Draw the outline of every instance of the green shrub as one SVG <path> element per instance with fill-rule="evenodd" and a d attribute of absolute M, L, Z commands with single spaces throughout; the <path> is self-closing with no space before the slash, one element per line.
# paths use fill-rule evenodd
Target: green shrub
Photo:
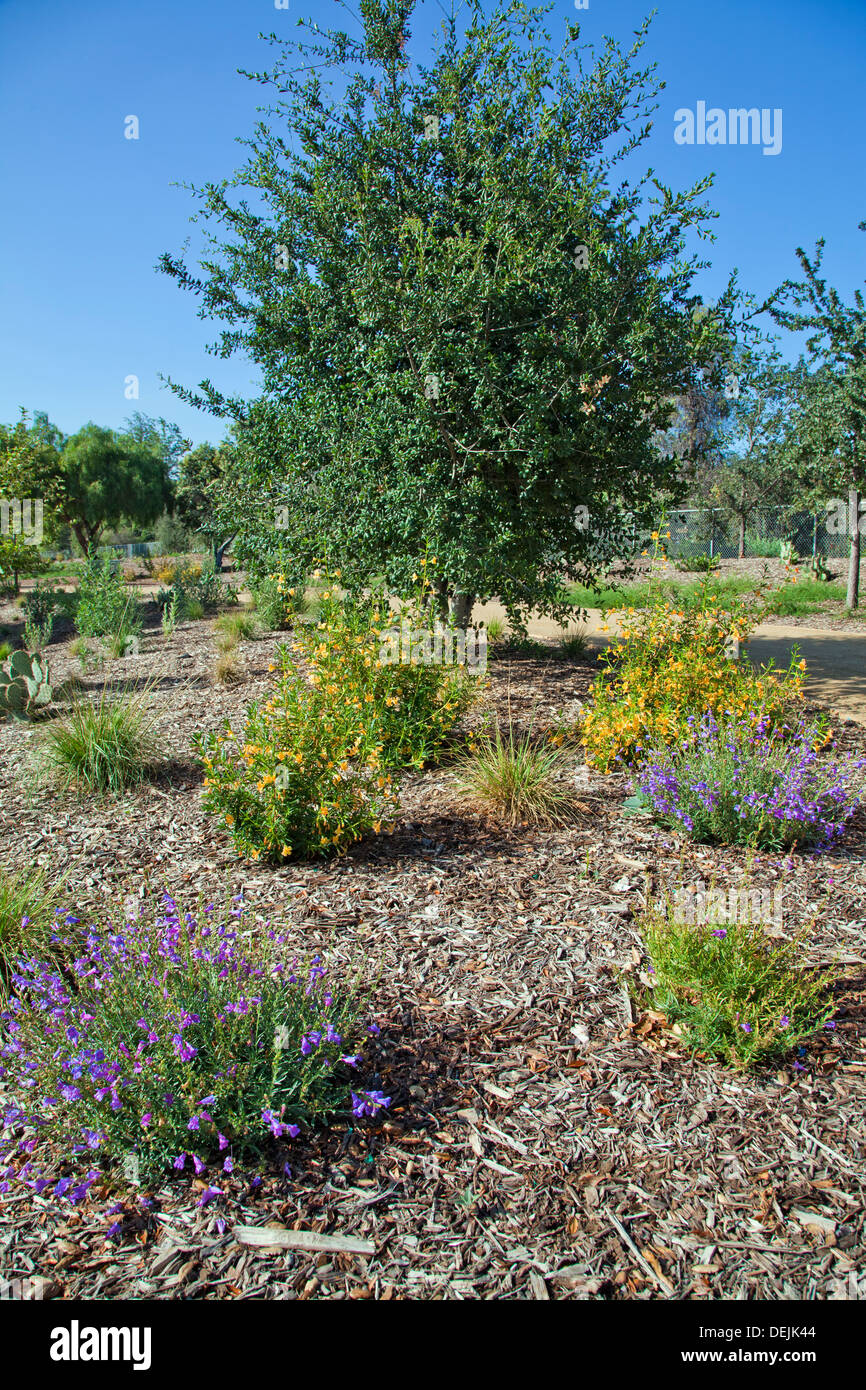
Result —
<path fill-rule="evenodd" d="M 181 554 L 188 552 L 190 548 L 190 537 L 187 529 L 178 518 L 165 511 L 157 520 L 154 530 L 154 538 L 157 544 L 156 554 L 160 556 L 167 556 Z"/>
<path fill-rule="evenodd" d="M 362 1090 L 356 1078 L 371 1031 L 358 971 L 342 981 L 331 977 L 319 955 L 298 966 L 285 933 L 245 919 L 238 899 L 227 909 L 184 912 L 165 894 L 159 916 L 131 916 L 137 906 L 127 905 L 126 921 L 89 926 L 85 944 L 71 932 L 77 915 L 70 913 L 63 945 L 74 963 L 66 976 L 35 960 L 17 982 L 15 1047 L 5 1069 L 13 1087 L 37 1074 L 38 1090 L 29 1092 L 28 1111 L 38 1119 L 36 1151 L 27 1170 L 38 1175 L 44 1163 L 81 1166 L 83 1181 L 70 1198 L 87 1192 L 94 1159 L 107 1165 L 134 1158 L 144 1181 L 182 1170 L 199 1175 L 212 1165 L 199 1205 L 221 1195 L 219 1179 L 247 1154 L 258 1161 L 274 1139 L 295 1138 L 301 1129 L 341 1113 L 350 1116 L 374 1115 L 391 1102 L 381 1091 Z"/>
<path fill-rule="evenodd" d="M 205 612 L 212 611 L 224 605 L 235 605 L 239 602 L 236 590 L 230 585 L 221 579 L 214 569 L 212 558 L 197 577 L 185 578 L 183 581 L 188 613 L 190 602 L 200 604 Z"/>
<path fill-rule="evenodd" d="M 284 649 L 278 653 L 279 676 L 268 701 L 248 707 L 242 739 L 236 738 L 229 724 L 222 732 L 195 736 L 194 743 L 204 769 L 205 807 L 227 823 L 239 854 L 272 862 L 321 857 L 343 852 L 366 834 L 380 832 L 396 811 L 396 795 L 390 775 L 382 768 L 381 749 L 354 710 L 326 689 L 308 684 Z"/>
<path fill-rule="evenodd" d="M 309 611 L 309 604 L 305 596 L 305 584 L 290 585 L 283 575 L 270 575 L 251 583 L 250 587 L 255 607 L 266 631 L 283 631 L 294 627 L 296 618 Z"/>
<path fill-rule="evenodd" d="M 86 637 L 101 637 L 122 632 L 128 634 L 141 628 L 137 600 L 128 591 L 115 560 L 109 553 L 101 557 L 92 549 L 89 553 L 78 591 L 76 626 L 80 635 Z"/>
<path fill-rule="evenodd" d="M 675 568 L 681 572 L 701 573 L 709 574 L 718 570 L 721 562 L 715 557 L 704 553 L 691 556 L 682 556 L 675 560 Z"/>
<path fill-rule="evenodd" d="M 123 690 L 111 695 L 106 685 L 96 703 L 77 698 L 68 714 L 57 719 L 45 729 L 39 754 L 44 770 L 64 789 L 115 794 L 139 785 L 152 775 L 161 753 L 161 746 L 155 732 L 157 716 L 150 699 L 152 684 L 137 691 Z"/>
<path fill-rule="evenodd" d="M 688 1046 L 732 1065 L 746 1068 L 780 1058 L 817 1031 L 830 1017 L 833 1009 L 827 1000 L 828 975 L 802 969 L 803 935 L 792 939 L 769 936 L 763 924 L 730 922 L 695 925 L 679 920 L 669 904 L 666 911 L 650 913 L 644 921 L 644 934 L 655 978 L 652 996 L 654 1006 L 664 1011 L 670 1022 L 678 1024 Z"/>

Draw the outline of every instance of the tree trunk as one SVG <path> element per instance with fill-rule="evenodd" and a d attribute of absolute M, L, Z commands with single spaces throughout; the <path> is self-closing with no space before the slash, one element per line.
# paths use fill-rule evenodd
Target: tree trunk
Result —
<path fill-rule="evenodd" d="M 745 539 L 746 541 L 746 520 L 745 515 L 740 515 L 739 520 L 738 549 L 738 556 L 741 560 L 745 558 L 746 548 Z"/>
<path fill-rule="evenodd" d="M 221 573 L 225 553 L 235 537 L 234 533 L 233 535 L 219 545 L 215 541 L 213 544 L 213 561 L 215 573 Z"/>
<path fill-rule="evenodd" d="M 475 601 L 475 596 L 462 591 L 457 591 L 451 600 L 450 609 L 450 614 L 456 627 L 463 629 L 468 627 Z"/>
<path fill-rule="evenodd" d="M 849 528 L 850 544 L 846 606 L 852 611 L 859 606 L 860 544 L 860 494 L 857 488 L 850 488 L 848 495 Z"/>

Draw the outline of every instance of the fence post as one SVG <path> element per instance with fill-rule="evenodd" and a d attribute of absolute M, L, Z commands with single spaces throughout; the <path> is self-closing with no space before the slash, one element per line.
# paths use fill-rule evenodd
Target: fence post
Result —
<path fill-rule="evenodd" d="M 711 526 L 710 549 L 710 557 L 714 559 L 715 553 L 715 509 L 711 508 Z"/>
<path fill-rule="evenodd" d="M 818 514 L 816 511 L 813 521 L 813 542 L 812 555 L 814 561 L 817 557 L 818 537 Z"/>

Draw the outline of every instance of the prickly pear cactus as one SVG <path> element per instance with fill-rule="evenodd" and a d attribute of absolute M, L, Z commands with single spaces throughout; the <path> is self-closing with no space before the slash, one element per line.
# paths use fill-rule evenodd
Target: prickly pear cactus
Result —
<path fill-rule="evenodd" d="M 834 577 L 827 565 L 825 554 L 819 552 L 812 557 L 809 566 L 809 573 L 815 581 L 828 582 Z"/>
<path fill-rule="evenodd" d="M 51 701 L 52 694 L 47 663 L 37 654 L 20 650 L 13 653 L 7 664 L 0 667 L 0 715 L 9 714 L 18 719 L 32 718 Z"/>

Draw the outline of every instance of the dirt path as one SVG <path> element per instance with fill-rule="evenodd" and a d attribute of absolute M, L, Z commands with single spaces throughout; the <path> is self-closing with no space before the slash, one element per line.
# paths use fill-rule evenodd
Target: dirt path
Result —
<path fill-rule="evenodd" d="M 839 633 L 826 629 L 767 622 L 759 627 L 749 643 L 749 652 L 754 662 L 762 664 L 773 660 L 777 666 L 787 666 L 792 648 L 796 645 L 806 662 L 810 676 L 808 691 L 810 698 L 835 710 L 841 716 L 866 725 L 866 633 Z M 589 610 L 586 622 L 581 625 L 584 632 L 599 645 L 608 639 L 601 629 L 606 622 L 612 634 L 618 630 L 614 620 L 604 618 L 599 610 Z M 548 619 L 541 618 L 529 622 L 529 636 L 541 639 L 562 636 L 562 626 Z M 503 608 L 495 602 L 476 606 L 473 616 L 476 622 L 505 617 Z"/>

